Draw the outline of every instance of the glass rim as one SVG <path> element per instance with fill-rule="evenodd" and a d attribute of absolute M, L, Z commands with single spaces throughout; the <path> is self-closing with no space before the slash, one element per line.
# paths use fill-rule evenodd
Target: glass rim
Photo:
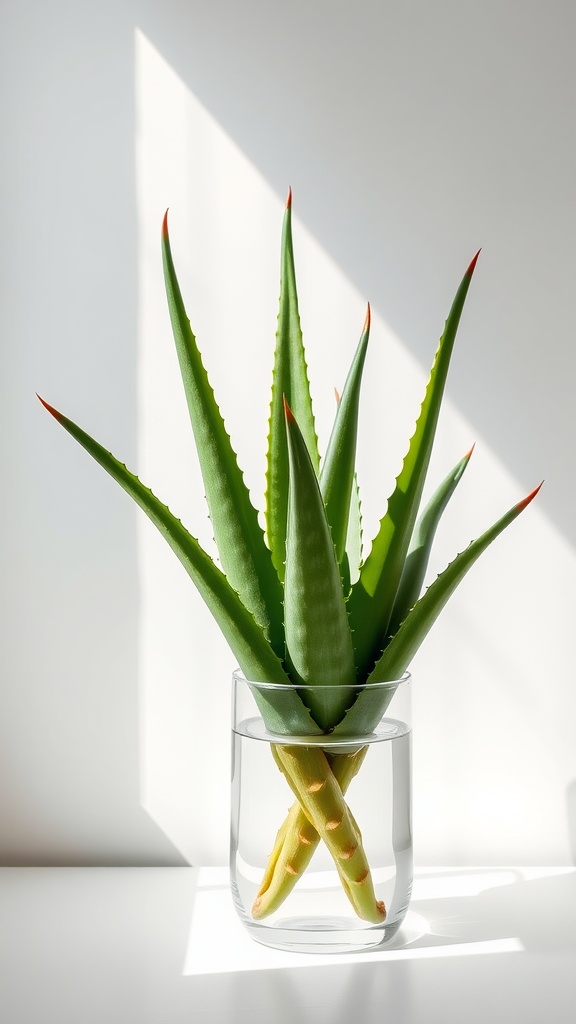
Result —
<path fill-rule="evenodd" d="M 324 688 L 334 691 L 339 690 L 354 690 L 360 692 L 368 688 L 376 690 L 396 689 L 401 686 L 405 686 L 410 683 L 412 676 L 407 669 L 399 679 L 370 683 L 366 681 L 361 683 L 357 682 L 342 684 L 319 684 Z M 235 683 L 244 683 L 250 687 L 264 692 L 269 691 L 309 691 L 314 684 L 296 683 L 283 683 L 261 682 L 249 680 L 239 667 L 232 672 L 232 678 Z"/>

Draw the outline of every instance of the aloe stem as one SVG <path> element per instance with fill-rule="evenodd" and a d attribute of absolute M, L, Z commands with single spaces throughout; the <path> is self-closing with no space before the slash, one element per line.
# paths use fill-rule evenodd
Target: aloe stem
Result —
<path fill-rule="evenodd" d="M 382 923 L 387 915 L 384 903 L 376 899 L 368 861 L 355 822 L 343 797 L 342 791 L 331 769 L 324 751 L 319 747 L 303 747 L 291 745 L 276 745 L 271 749 L 278 764 L 306 816 L 326 845 L 337 866 L 346 891 L 359 917 L 374 923 Z"/>
<path fill-rule="evenodd" d="M 298 800 L 296 799 L 278 832 L 273 850 L 269 858 L 265 873 L 252 910 L 254 919 L 262 919 L 277 910 L 288 896 L 306 869 L 320 841 L 320 835 L 303 810 Z M 368 750 L 368 744 L 353 752 L 344 754 L 329 755 L 328 760 L 333 774 L 344 796 L 352 780 L 358 772 Z M 353 903 L 353 897 L 349 886 L 345 885 L 345 890 Z M 340 863 L 336 864 L 340 874 Z"/>

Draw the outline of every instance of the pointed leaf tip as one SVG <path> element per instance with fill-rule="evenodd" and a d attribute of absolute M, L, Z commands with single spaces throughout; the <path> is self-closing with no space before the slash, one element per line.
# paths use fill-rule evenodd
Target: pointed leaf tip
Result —
<path fill-rule="evenodd" d="M 286 209 L 290 209 L 292 204 L 292 192 L 291 187 L 289 187 L 288 192 L 288 194 L 286 202 Z"/>
<path fill-rule="evenodd" d="M 480 248 L 471 261 L 467 269 L 465 276 L 471 277 L 475 269 L 481 250 Z"/>
<path fill-rule="evenodd" d="M 518 503 L 516 507 L 518 511 L 524 510 L 527 506 L 533 500 L 540 490 L 542 486 L 544 481 L 542 481 L 528 496 Z"/>
<path fill-rule="evenodd" d="M 474 442 L 469 451 L 466 453 L 465 458 L 469 461 L 474 451 L 476 444 L 476 442 Z"/>
<path fill-rule="evenodd" d="M 164 216 L 162 226 L 162 236 L 164 239 L 168 239 L 168 209 L 167 209 Z"/>
<path fill-rule="evenodd" d="M 36 396 L 39 400 L 43 406 L 55 419 L 60 420 L 62 419 L 62 415 L 53 407 L 48 404 L 37 392 Z"/>
<path fill-rule="evenodd" d="M 289 406 L 285 395 L 283 395 L 283 405 L 287 423 L 295 422 L 295 418 Z"/>
<path fill-rule="evenodd" d="M 337 405 L 339 404 L 341 400 L 341 396 L 338 390 L 334 386 L 334 392 L 335 398 Z"/>
<path fill-rule="evenodd" d="M 371 313 L 370 304 L 368 301 L 367 305 L 367 309 L 365 321 L 363 331 L 365 333 L 369 331 L 371 322 Z"/>

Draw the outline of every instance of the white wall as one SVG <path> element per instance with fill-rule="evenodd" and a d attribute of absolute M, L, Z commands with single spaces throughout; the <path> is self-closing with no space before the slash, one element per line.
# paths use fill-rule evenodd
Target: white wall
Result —
<path fill-rule="evenodd" d="M 575 366 L 571 288 L 574 272 L 573 9 L 569 3 L 359 2 L 351 10 L 297 0 L 290 6 L 259 2 L 149 3 L 52 6 L 6 3 L 3 8 L 4 268 L 3 393 L 3 609 L 0 807 L 0 856 L 4 862 L 147 861 L 225 861 L 227 844 L 228 697 L 231 656 L 180 567 L 124 496 L 34 404 L 37 389 L 135 468 L 208 545 L 210 538 L 163 301 L 158 239 L 162 211 L 170 205 L 173 246 L 195 330 L 253 493 L 259 503 L 277 294 L 278 244 L 284 195 L 292 184 L 302 314 L 321 439 L 326 439 L 334 385 L 341 385 L 369 297 L 375 314 L 360 445 L 366 519 L 375 527 L 406 445 L 439 333 L 457 282 L 478 244 L 484 247 L 460 331 L 433 465 L 439 476 L 476 440 L 475 456 L 439 538 L 435 570 L 545 476 L 538 500 L 473 570 L 415 660 L 415 840 L 419 863 L 568 863 L 574 858 L 576 757 L 572 595 L 576 573 L 571 389 Z"/>

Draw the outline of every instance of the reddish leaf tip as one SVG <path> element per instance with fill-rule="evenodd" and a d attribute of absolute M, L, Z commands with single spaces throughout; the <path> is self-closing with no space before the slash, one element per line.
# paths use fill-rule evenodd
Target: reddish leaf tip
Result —
<path fill-rule="evenodd" d="M 368 301 L 367 305 L 367 309 L 363 332 L 366 333 L 370 330 L 371 318 L 371 311 L 370 304 Z"/>
<path fill-rule="evenodd" d="M 45 409 L 56 419 L 60 421 L 62 419 L 62 415 L 54 408 L 47 403 L 37 392 L 36 396 L 39 400 Z"/>
<path fill-rule="evenodd" d="M 518 503 L 516 507 L 518 511 L 522 511 L 534 498 L 538 493 L 542 486 L 544 481 L 542 481 L 528 496 Z"/>
<path fill-rule="evenodd" d="M 468 452 L 466 453 L 465 458 L 469 461 L 471 457 L 475 448 L 476 442 L 474 442 L 472 446 Z"/>
<path fill-rule="evenodd" d="M 295 422 L 295 418 L 289 406 L 285 395 L 283 395 L 283 402 L 286 419 L 287 423 Z"/>
<path fill-rule="evenodd" d="M 341 396 L 337 389 L 334 386 L 334 393 L 337 405 L 338 403 L 339 405 L 341 398 Z"/>
<path fill-rule="evenodd" d="M 291 187 L 289 187 L 288 192 L 288 194 L 286 202 L 286 209 L 291 209 L 292 201 L 292 192 Z"/>
<path fill-rule="evenodd" d="M 471 277 L 473 273 L 481 251 L 481 249 L 479 249 L 471 261 L 467 269 L 465 276 Z"/>
<path fill-rule="evenodd" d="M 164 216 L 162 226 L 162 236 L 164 240 L 168 240 L 169 235 L 168 230 L 168 209 L 167 209 Z"/>

